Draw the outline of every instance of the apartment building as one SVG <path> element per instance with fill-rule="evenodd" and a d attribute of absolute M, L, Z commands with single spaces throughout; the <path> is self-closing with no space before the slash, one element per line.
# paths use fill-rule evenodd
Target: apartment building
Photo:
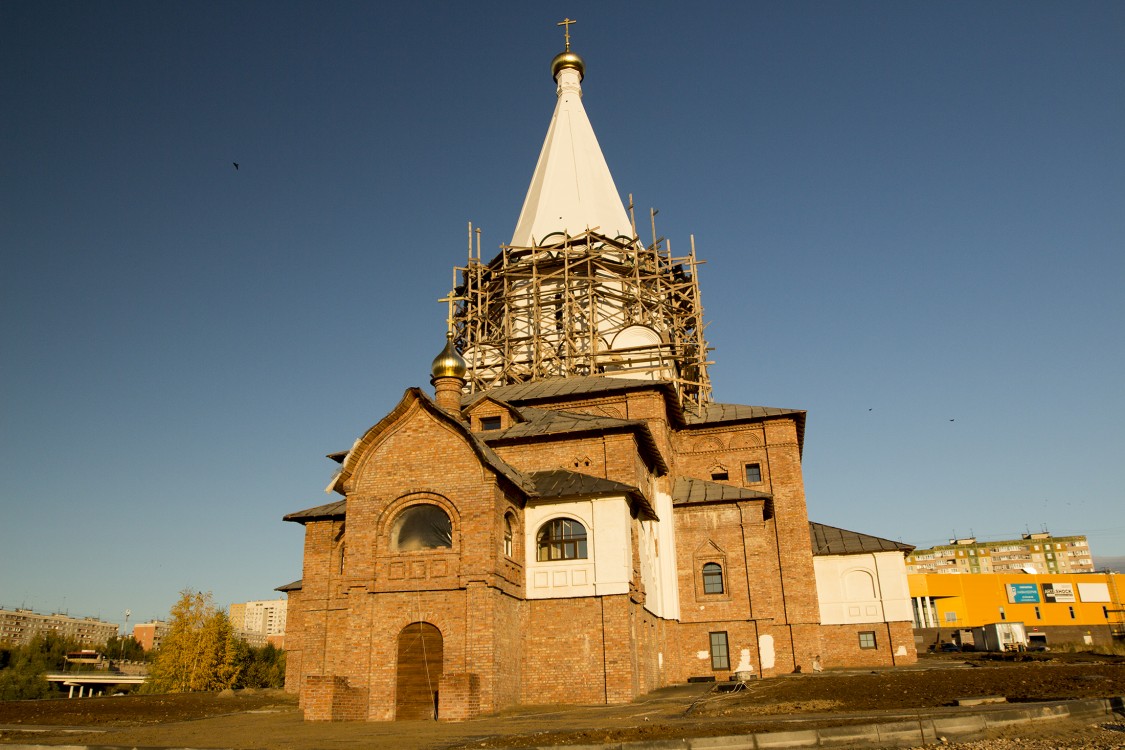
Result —
<path fill-rule="evenodd" d="M 947 573 L 952 574 L 1018 572 L 1040 574 L 1095 572 L 1086 536 L 1054 536 L 1045 532 L 1023 534 L 1020 539 L 980 542 L 974 537 L 951 539 L 948 544 L 925 549 L 917 549 L 906 556 L 907 574 Z"/>
<path fill-rule="evenodd" d="M 28 609 L 0 609 L 0 642 L 16 646 L 26 645 L 38 634 L 52 633 L 65 638 L 72 638 L 84 647 L 99 649 L 104 647 L 107 641 L 118 634 L 119 627 L 116 623 L 106 622 L 96 618 L 85 617 L 80 618 L 62 614 L 41 614 Z"/>

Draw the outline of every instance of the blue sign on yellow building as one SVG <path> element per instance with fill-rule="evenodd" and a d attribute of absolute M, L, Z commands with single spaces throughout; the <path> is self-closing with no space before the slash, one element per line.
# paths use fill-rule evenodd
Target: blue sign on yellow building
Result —
<path fill-rule="evenodd" d="M 1039 587 L 1034 583 L 1007 583 L 1005 586 L 1009 603 L 1040 603 Z"/>

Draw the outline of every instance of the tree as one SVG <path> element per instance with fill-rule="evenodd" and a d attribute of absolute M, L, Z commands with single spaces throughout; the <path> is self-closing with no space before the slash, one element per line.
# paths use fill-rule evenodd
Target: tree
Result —
<path fill-rule="evenodd" d="M 35 635 L 27 645 L 0 649 L 0 700 L 22 700 L 48 697 L 51 688 L 45 677 L 47 672 L 62 670 L 67 652 L 79 649 L 79 645 L 75 640 L 62 637 L 52 631 Z"/>
<path fill-rule="evenodd" d="M 143 646 L 132 636 L 121 637 L 112 635 L 107 641 L 104 647 L 103 654 L 109 659 L 113 660 L 122 659 L 130 661 L 142 661 L 146 659 L 146 655 Z"/>
<path fill-rule="evenodd" d="M 184 590 L 170 612 L 168 631 L 156 652 L 146 689 L 155 692 L 184 692 L 221 690 L 235 685 L 240 670 L 237 660 L 237 644 L 233 629 L 225 613 L 214 605 L 211 593 Z"/>
<path fill-rule="evenodd" d="M 268 643 L 264 646 L 259 648 L 251 647 L 242 640 L 239 660 L 241 667 L 241 671 L 237 686 L 245 688 L 280 688 L 284 686 L 285 670 L 285 652 Z"/>

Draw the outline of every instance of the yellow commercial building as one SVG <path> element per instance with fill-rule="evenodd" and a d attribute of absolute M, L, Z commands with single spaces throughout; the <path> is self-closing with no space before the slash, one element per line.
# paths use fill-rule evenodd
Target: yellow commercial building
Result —
<path fill-rule="evenodd" d="M 1125 612 L 1122 608 L 1121 588 L 1125 583 L 1114 573 L 1058 574 L 982 573 L 978 574 L 912 574 L 908 576 L 917 648 L 920 652 L 945 641 L 963 642 L 964 630 L 1000 622 L 1022 622 L 1028 633 L 1046 633 L 1048 643 L 1107 644 L 1125 637 Z"/>

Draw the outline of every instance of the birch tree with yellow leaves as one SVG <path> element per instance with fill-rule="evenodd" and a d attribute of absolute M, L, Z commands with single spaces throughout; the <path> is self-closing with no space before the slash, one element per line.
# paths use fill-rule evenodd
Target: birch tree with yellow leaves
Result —
<path fill-rule="evenodd" d="M 184 589 L 177 602 L 171 609 L 167 632 L 157 650 L 146 687 L 153 692 L 182 692 L 215 691 L 233 687 L 240 672 L 235 634 L 227 615 L 215 605 L 211 594 Z"/>

